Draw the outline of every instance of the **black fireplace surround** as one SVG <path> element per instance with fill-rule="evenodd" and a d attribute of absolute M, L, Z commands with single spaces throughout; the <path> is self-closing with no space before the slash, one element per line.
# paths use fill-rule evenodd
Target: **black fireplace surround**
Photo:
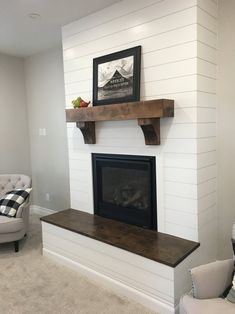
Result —
<path fill-rule="evenodd" d="M 135 225 L 149 229 L 157 230 L 156 186 L 156 176 L 155 157 L 149 156 L 143 156 L 111 154 L 100 154 L 92 153 L 93 179 L 94 205 L 94 213 L 97 215 Z"/>

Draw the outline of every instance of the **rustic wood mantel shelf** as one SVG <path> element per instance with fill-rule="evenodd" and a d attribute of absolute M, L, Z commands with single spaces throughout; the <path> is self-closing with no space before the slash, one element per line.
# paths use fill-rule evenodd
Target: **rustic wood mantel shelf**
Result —
<path fill-rule="evenodd" d="M 169 117 L 174 117 L 174 101 L 166 99 L 155 99 L 157 100 L 142 101 L 108 105 L 97 106 L 77 109 L 66 109 L 66 122 L 76 122 L 77 127 L 80 129 L 83 135 L 85 144 L 96 144 L 95 127 L 95 122 L 98 121 L 132 120 L 137 119 L 139 127 L 140 126 L 144 134 L 146 145 L 160 145 L 160 118 Z"/>

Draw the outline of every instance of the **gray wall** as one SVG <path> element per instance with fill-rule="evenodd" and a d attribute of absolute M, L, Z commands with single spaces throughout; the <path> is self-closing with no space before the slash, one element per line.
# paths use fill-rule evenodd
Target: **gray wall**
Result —
<path fill-rule="evenodd" d="M 27 114 L 25 88 L 23 60 L 20 58 L 13 57 L 0 54 L 0 115 L 1 119 L 0 126 L 0 141 L 1 145 L 0 162 L 0 173 L 22 173 L 30 175 L 30 166 L 29 143 Z"/>
<path fill-rule="evenodd" d="M 69 196 L 69 182 L 68 155 L 64 103 L 64 91 L 63 70 L 62 49 L 51 50 L 25 59 L 25 71 L 27 98 L 30 144 L 32 173 L 33 185 L 33 199 L 32 204 L 55 210 L 62 210 L 68 208 L 70 203 Z M 46 136 L 39 136 L 39 129 L 46 128 Z M 45 196 L 49 193 L 49 199 Z"/>
<path fill-rule="evenodd" d="M 219 231 L 219 258 L 226 258 L 231 256 L 232 252 L 230 240 L 231 238 L 231 230 L 233 222 L 235 222 L 235 138 L 235 125 L 234 121 L 235 113 L 235 90 L 234 86 L 235 82 L 235 43 L 234 39 L 235 21 L 235 1 L 219 0 L 219 27 L 218 50 L 218 85 L 217 89 L 218 95 L 218 114 L 217 118 L 218 126 L 218 187 Z"/>

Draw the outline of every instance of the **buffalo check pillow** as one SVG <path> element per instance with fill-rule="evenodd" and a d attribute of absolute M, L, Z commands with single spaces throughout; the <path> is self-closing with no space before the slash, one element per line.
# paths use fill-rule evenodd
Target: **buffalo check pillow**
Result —
<path fill-rule="evenodd" d="M 19 209 L 20 205 L 21 205 L 26 201 L 29 196 L 30 192 L 31 192 L 32 188 L 29 188 L 25 189 L 19 189 L 13 190 L 5 194 L 0 200 L 0 215 L 3 215 L 11 217 L 15 217 L 18 209 Z"/>

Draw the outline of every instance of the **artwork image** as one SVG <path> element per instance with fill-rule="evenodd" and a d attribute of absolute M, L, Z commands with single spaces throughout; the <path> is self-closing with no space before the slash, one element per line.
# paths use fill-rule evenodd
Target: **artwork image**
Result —
<path fill-rule="evenodd" d="M 138 101 L 140 94 L 140 53 L 141 47 L 140 46 L 125 50 L 95 59 L 93 61 L 93 105 L 109 104 L 116 103 L 134 101 Z"/>

